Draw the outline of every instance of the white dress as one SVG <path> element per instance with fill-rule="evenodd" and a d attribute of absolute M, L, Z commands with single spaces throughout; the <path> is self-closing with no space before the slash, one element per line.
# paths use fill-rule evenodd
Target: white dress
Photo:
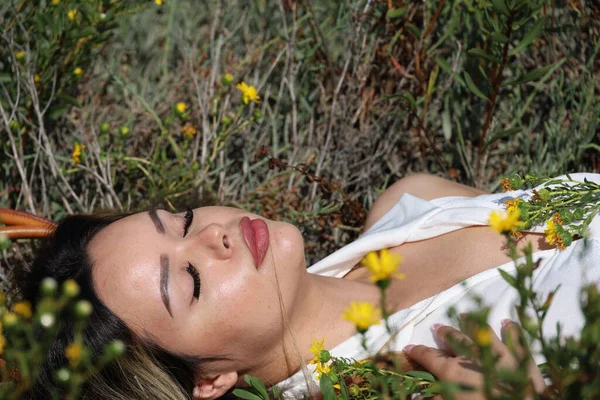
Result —
<path fill-rule="evenodd" d="M 504 211 L 504 201 L 516 198 L 527 200 L 531 195 L 531 190 L 517 190 L 510 192 L 478 196 L 473 198 L 454 196 L 427 201 L 405 193 L 387 213 L 356 240 L 310 267 L 307 272 L 316 274 L 342 278 L 349 270 L 348 266 L 357 264 L 368 252 L 398 246 L 404 243 L 431 238 L 466 227 L 477 225 L 487 225 L 491 211 Z M 389 320 L 392 330 L 399 332 L 389 344 L 391 350 L 401 351 L 406 344 L 422 344 L 432 347 L 438 347 L 434 340 L 430 328 L 435 323 L 454 325 L 447 315 L 448 308 L 453 305 L 459 313 L 475 309 L 473 294 L 483 298 L 485 304 L 491 307 L 488 323 L 500 337 L 501 320 L 507 318 L 517 320 L 514 306 L 518 300 L 518 294 L 500 275 L 499 268 L 514 276 L 515 264 L 510 262 L 479 273 L 441 292 L 393 314 Z M 570 336 L 577 337 L 584 323 L 579 301 L 582 286 L 591 282 L 600 282 L 600 217 L 596 216 L 590 225 L 588 240 L 576 240 L 564 251 L 552 249 L 533 253 L 534 262 L 541 258 L 540 266 L 533 272 L 533 285 L 542 300 L 560 284 L 561 285 L 546 316 L 543 327 L 546 337 L 556 336 L 556 324 L 560 321 L 563 337 Z M 383 325 L 370 328 L 367 333 L 368 353 L 363 350 L 358 333 L 330 350 L 332 356 L 351 358 L 359 360 L 368 357 L 383 347 L 390 338 Z M 283 391 L 284 398 L 302 398 L 306 391 L 306 382 L 303 373 L 299 372 L 276 385 Z M 600 174 L 578 173 L 569 175 L 575 180 L 581 181 L 585 178 L 600 184 Z M 538 348 L 532 347 L 537 364 L 545 361 Z M 532 228 L 531 232 L 544 232 L 544 226 Z M 309 364 L 308 371 L 312 374 L 314 366 Z M 440 263 L 441 273 L 444 266 Z"/>

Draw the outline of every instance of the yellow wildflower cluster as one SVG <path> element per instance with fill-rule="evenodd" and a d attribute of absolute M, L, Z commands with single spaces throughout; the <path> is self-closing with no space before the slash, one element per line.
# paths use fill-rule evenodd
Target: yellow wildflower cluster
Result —
<path fill-rule="evenodd" d="M 186 112 L 188 108 L 187 104 L 184 102 L 180 102 L 175 105 L 175 109 L 177 113 L 182 114 Z"/>
<path fill-rule="evenodd" d="M 197 132 L 196 128 L 192 125 L 188 123 L 186 123 L 182 129 L 182 133 L 187 137 L 190 138 L 194 136 Z"/>
<path fill-rule="evenodd" d="M 509 214 L 513 213 L 513 212 L 519 208 L 519 204 L 523 202 L 522 201 L 521 199 L 515 199 L 513 200 L 506 200 L 505 202 L 506 208 L 506 212 Z"/>
<path fill-rule="evenodd" d="M 81 157 L 82 151 L 85 147 L 85 145 L 82 145 L 78 143 L 76 143 L 73 148 L 72 157 L 72 161 L 73 165 L 75 165 L 81 163 Z"/>
<path fill-rule="evenodd" d="M 547 226 L 544 232 L 546 236 L 546 242 L 551 245 L 555 246 L 562 250 L 566 249 L 563 238 L 560 232 L 558 232 L 557 228 L 559 225 L 558 223 L 557 225 L 553 219 L 547 221 Z"/>
<path fill-rule="evenodd" d="M 240 83 L 235 86 L 240 90 L 244 104 L 248 104 L 252 101 L 256 103 L 260 103 L 260 97 L 257 90 L 254 86 L 246 84 L 244 81 Z"/>
<path fill-rule="evenodd" d="M 376 308 L 372 303 L 366 302 L 353 302 L 345 310 L 345 312 L 342 316 L 343 319 L 353 323 L 359 332 L 365 332 L 369 327 L 380 323 L 381 315 L 381 310 Z"/>
<path fill-rule="evenodd" d="M 30 303 L 25 301 L 21 302 L 18 302 L 13 305 L 13 312 L 19 316 L 23 318 L 27 318 L 27 319 L 31 318 L 32 314 L 32 308 Z"/>
<path fill-rule="evenodd" d="M 516 236 L 519 229 L 525 226 L 524 222 L 519 220 L 520 216 L 520 211 L 518 207 L 513 206 L 510 212 L 502 213 L 495 211 L 490 214 L 489 221 L 491 228 L 502 234 L 512 234 Z"/>
<path fill-rule="evenodd" d="M 377 252 L 369 252 L 362 261 L 362 264 L 372 273 L 370 280 L 374 282 L 378 282 L 387 280 L 393 277 L 400 279 L 404 279 L 405 275 L 401 273 L 397 273 L 396 271 L 399 265 L 403 260 L 402 256 L 389 251 L 386 247 L 377 254 Z"/>
<path fill-rule="evenodd" d="M 79 363 L 81 359 L 82 350 L 80 345 L 76 343 L 71 343 L 66 347 L 65 351 L 65 355 L 68 359 L 69 363 L 72 367 L 76 367 Z"/>
<path fill-rule="evenodd" d="M 478 328 L 475 334 L 475 342 L 481 346 L 488 346 L 491 344 L 492 340 L 492 334 L 489 328 L 485 327 L 487 328 Z"/>
<path fill-rule="evenodd" d="M 74 21 L 78 13 L 78 10 L 76 9 L 70 9 L 67 14 L 68 18 L 70 21 Z"/>

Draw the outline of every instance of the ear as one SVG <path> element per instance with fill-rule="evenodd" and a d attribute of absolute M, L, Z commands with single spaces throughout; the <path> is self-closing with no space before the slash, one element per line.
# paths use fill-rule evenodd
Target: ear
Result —
<path fill-rule="evenodd" d="M 238 374 L 234 371 L 227 373 L 221 374 L 206 378 L 201 378 L 197 381 L 193 390 L 193 398 L 196 400 L 213 400 L 218 398 L 223 395 L 235 385 L 238 379 Z"/>

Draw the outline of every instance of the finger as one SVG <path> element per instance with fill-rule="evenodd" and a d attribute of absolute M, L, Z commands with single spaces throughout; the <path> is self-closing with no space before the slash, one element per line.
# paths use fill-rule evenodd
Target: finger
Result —
<path fill-rule="evenodd" d="M 408 357 L 423 366 L 425 369 L 439 378 L 443 378 L 444 372 L 448 363 L 453 357 L 443 350 L 433 348 L 422 345 L 409 345 L 404 348 L 404 350 Z"/>
<path fill-rule="evenodd" d="M 452 327 L 436 323 L 432 327 L 434 337 L 439 345 L 450 354 L 454 356 L 458 356 L 464 354 L 459 349 L 466 347 L 473 348 L 473 342 L 469 336 L 463 332 Z"/>
<path fill-rule="evenodd" d="M 519 325 L 509 320 L 502 320 L 502 332 L 503 340 L 505 343 L 516 363 L 523 362 L 528 353 L 525 346 L 526 346 L 522 331 Z M 531 354 L 527 358 L 529 378 L 534 388 L 537 393 L 542 393 L 547 386 L 543 377 L 543 376 Z"/>

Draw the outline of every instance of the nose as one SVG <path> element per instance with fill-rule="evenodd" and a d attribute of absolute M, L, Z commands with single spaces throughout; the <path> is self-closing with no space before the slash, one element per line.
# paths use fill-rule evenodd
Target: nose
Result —
<path fill-rule="evenodd" d="M 205 257 L 207 256 L 207 252 L 211 253 L 219 259 L 225 259 L 230 257 L 232 251 L 230 239 L 227 234 L 226 230 L 222 225 L 215 223 L 211 223 L 203 228 L 199 231 L 191 234 L 186 237 L 186 247 L 189 247 L 189 251 L 201 251 Z"/>

